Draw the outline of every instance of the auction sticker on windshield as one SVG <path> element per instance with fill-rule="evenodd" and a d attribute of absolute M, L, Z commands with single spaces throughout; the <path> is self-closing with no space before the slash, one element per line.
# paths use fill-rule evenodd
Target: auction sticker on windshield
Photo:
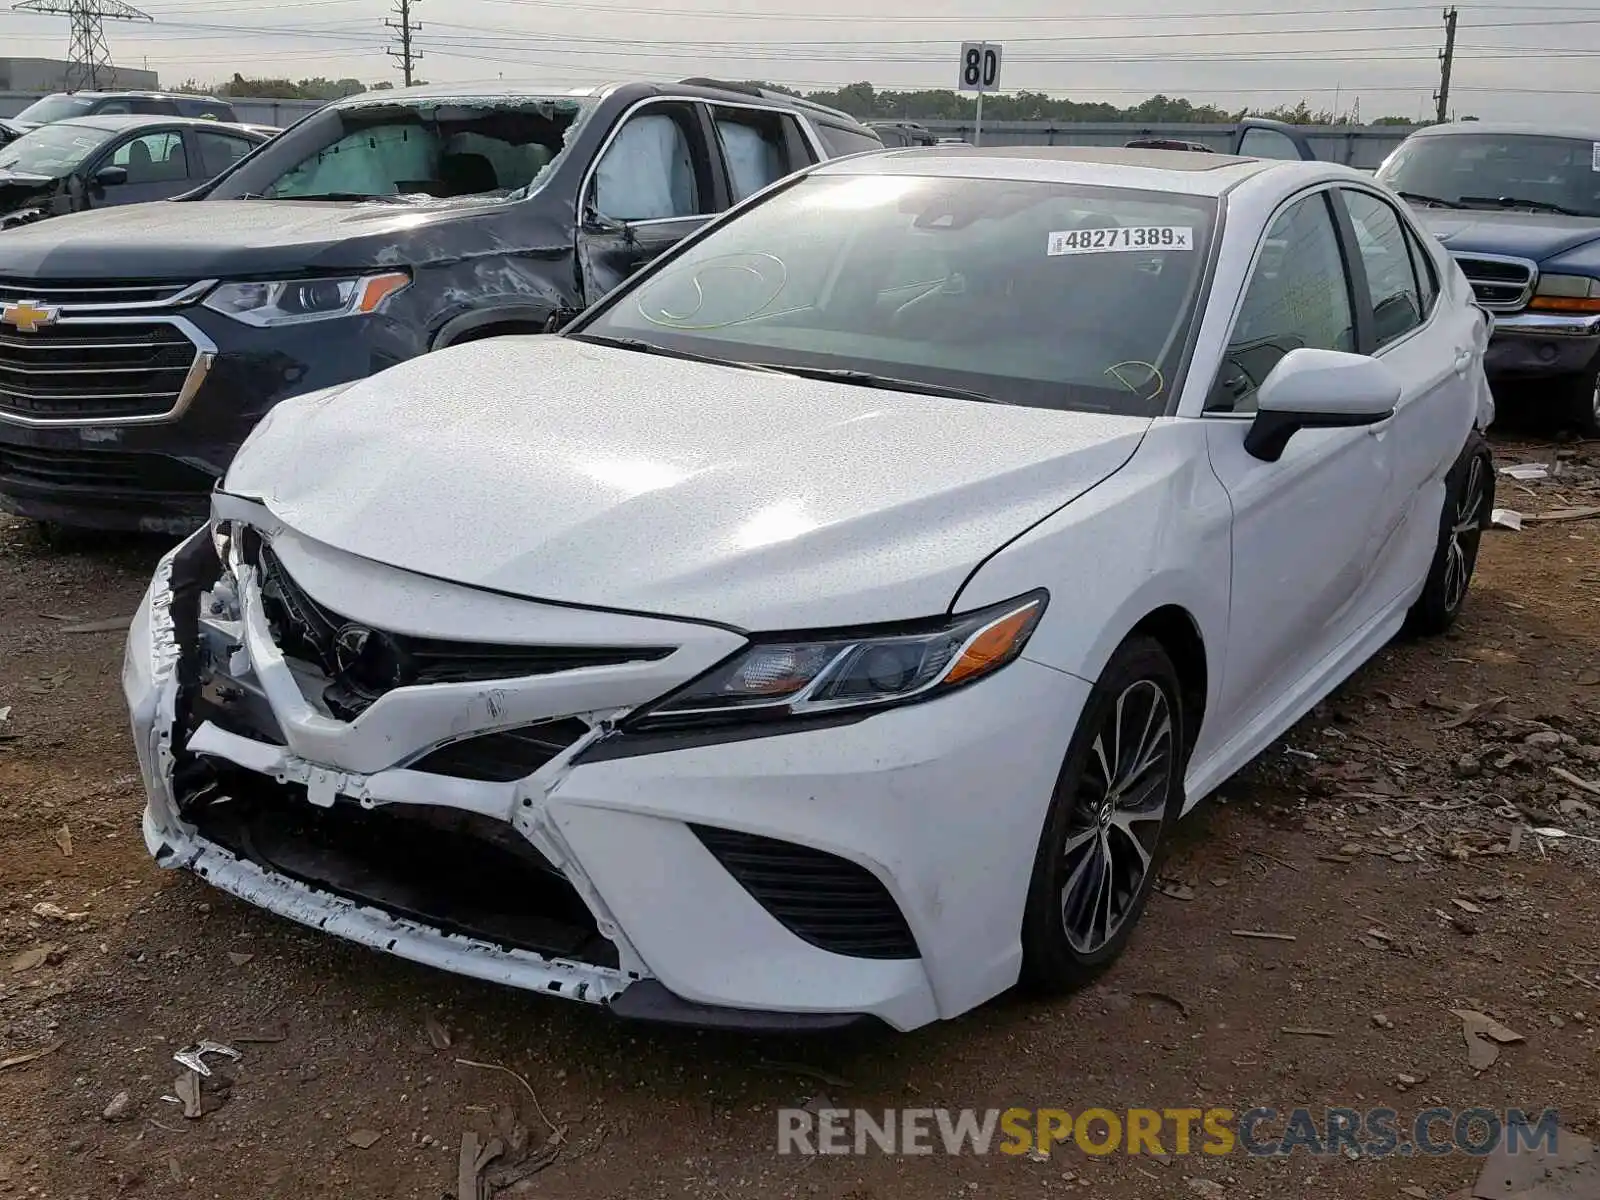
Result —
<path fill-rule="evenodd" d="M 1592 164 L 1592 170 L 1596 172 L 1600 172 L 1600 142 L 1593 143 L 1592 150 L 1593 155 Z"/>
<path fill-rule="evenodd" d="M 1193 230 L 1189 227 L 1155 226 L 1133 226 L 1114 228 L 1099 228 L 1053 232 L 1048 237 L 1047 252 L 1049 256 L 1149 250 L 1189 251 L 1193 249 Z"/>

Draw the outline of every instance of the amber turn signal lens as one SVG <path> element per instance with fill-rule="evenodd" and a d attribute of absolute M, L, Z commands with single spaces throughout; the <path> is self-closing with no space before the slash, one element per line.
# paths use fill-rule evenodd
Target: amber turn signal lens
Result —
<path fill-rule="evenodd" d="M 965 648 L 942 682 L 947 685 L 981 674 L 1007 661 L 1030 630 L 1038 614 L 1040 602 L 1036 599 L 997 620 L 978 633 Z"/>

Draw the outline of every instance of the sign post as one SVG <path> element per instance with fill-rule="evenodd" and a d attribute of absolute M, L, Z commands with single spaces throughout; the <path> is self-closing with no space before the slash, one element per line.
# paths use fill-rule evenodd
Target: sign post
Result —
<path fill-rule="evenodd" d="M 977 92 L 974 145 L 981 145 L 981 136 L 984 94 L 998 89 L 1002 62 L 1003 45 L 984 42 L 964 42 L 961 49 L 958 91 Z"/>

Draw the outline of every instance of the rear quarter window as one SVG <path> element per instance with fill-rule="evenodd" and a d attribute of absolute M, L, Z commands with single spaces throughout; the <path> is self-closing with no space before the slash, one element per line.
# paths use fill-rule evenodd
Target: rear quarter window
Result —
<path fill-rule="evenodd" d="M 882 150 L 884 145 L 877 135 L 863 129 L 851 129 L 823 122 L 814 122 L 814 126 L 830 157 L 838 157 L 865 151 Z"/>

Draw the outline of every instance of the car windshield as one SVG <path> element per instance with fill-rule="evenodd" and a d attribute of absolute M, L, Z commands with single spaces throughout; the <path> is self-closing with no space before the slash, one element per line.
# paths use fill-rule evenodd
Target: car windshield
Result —
<path fill-rule="evenodd" d="M 68 124 L 42 126 L 27 133 L 0 149 L 0 169 L 16 173 L 58 177 L 68 173 L 77 167 L 105 142 L 108 135 L 105 131 L 88 127 Z"/>
<path fill-rule="evenodd" d="M 1516 207 L 1547 208 L 1600 217 L 1600 140 L 1526 134 L 1455 133 L 1410 138 L 1398 147 L 1378 172 L 1378 178 L 1399 192 L 1407 193 L 1424 203 L 1431 200 L 1475 208 Z"/>
<path fill-rule="evenodd" d="M 506 197 L 526 191 L 553 164 L 587 104 L 569 97 L 517 97 L 500 100 L 420 100 L 405 102 L 372 102 L 333 107 L 304 121 L 274 140 L 275 152 L 254 159 L 223 180 L 209 198 L 319 199 L 357 200 L 408 197 Z"/>
<path fill-rule="evenodd" d="M 998 402 L 1057 409 L 1158 416 L 1172 397 L 1201 290 L 1216 202 L 1187 195 L 1052 183 L 887 175 L 810 176 L 718 228 L 592 313 L 573 333 L 785 369 L 843 372 L 927 385 L 934 392 L 959 389 Z"/>
<path fill-rule="evenodd" d="M 29 106 L 16 115 L 15 120 L 26 122 L 49 123 L 88 113 L 92 109 L 94 101 L 90 98 L 66 94 L 57 94 L 44 97 Z"/>

